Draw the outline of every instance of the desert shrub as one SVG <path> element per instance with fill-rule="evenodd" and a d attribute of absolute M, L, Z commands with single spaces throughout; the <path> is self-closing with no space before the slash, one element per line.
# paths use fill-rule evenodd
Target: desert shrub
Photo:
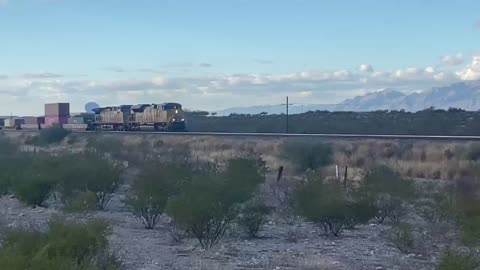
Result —
<path fill-rule="evenodd" d="M 109 136 L 97 135 L 99 136 L 92 136 L 87 138 L 87 142 L 86 147 L 88 150 L 102 155 L 109 154 L 112 158 L 117 159 L 121 159 L 125 157 L 123 151 L 125 148 L 123 141 L 119 137 Z"/>
<path fill-rule="evenodd" d="M 17 172 L 21 171 L 21 167 L 25 164 L 23 157 L 19 152 L 14 144 L 4 139 L 0 139 L 0 196 L 6 194 L 10 192 L 12 187 L 13 179 L 17 173 Z"/>
<path fill-rule="evenodd" d="M 331 164 L 333 159 L 333 151 L 331 145 L 318 142 L 300 141 L 294 140 L 296 141 L 287 141 L 281 146 L 282 156 L 293 163 L 299 171 L 314 170 L 327 165 Z"/>
<path fill-rule="evenodd" d="M 393 222 L 399 222 L 402 217 L 406 214 L 405 203 L 408 200 L 414 197 L 415 192 L 415 188 L 412 181 L 403 179 L 400 175 L 389 168 L 385 166 L 379 166 L 371 169 L 364 178 L 360 189 L 363 196 L 368 200 L 372 202 L 376 209 L 376 213 L 375 218 L 379 223 L 383 223 L 386 218 L 390 218 Z"/>
<path fill-rule="evenodd" d="M 271 208 L 267 206 L 262 202 L 258 200 L 252 200 L 246 203 L 242 208 L 241 214 L 238 220 L 238 223 L 244 230 L 249 236 L 253 238 L 258 237 L 258 234 L 262 228 L 268 220 L 268 216 L 271 212 Z"/>
<path fill-rule="evenodd" d="M 96 197 L 94 193 L 89 191 L 82 191 L 74 194 L 72 197 L 65 201 L 65 211 L 70 212 L 83 212 L 92 211 L 96 209 L 97 209 Z"/>
<path fill-rule="evenodd" d="M 115 191 L 121 183 L 121 177 L 122 167 L 114 162 L 98 153 L 92 152 L 87 152 L 82 154 L 76 154 L 62 157 L 63 165 L 59 173 L 61 179 L 57 187 L 60 197 L 65 204 L 69 204 L 68 200 L 75 199 L 78 193 L 86 192 L 90 192 L 95 195 L 96 206 L 98 210 L 103 210 L 111 199 Z"/>
<path fill-rule="evenodd" d="M 295 196 L 295 201 L 297 209 L 300 214 L 320 227 L 326 235 L 330 235 L 339 236 L 344 229 L 353 227 L 358 223 L 363 223 L 368 221 L 374 214 L 372 206 L 367 201 L 360 199 L 354 194 L 349 194 L 338 181 L 325 181 L 320 178 L 314 178 L 308 180 L 307 184 L 298 190 Z"/>
<path fill-rule="evenodd" d="M 0 265 L 2 265 L 2 269 L 7 269 L 18 270 L 22 269 L 41 270 L 45 269 L 86 270 L 112 270 L 121 269 L 122 265 L 120 261 L 108 251 L 108 241 L 107 237 L 109 232 L 107 224 L 102 221 L 92 221 L 86 224 L 81 224 L 65 223 L 59 220 L 55 220 L 50 223 L 48 232 L 42 232 L 23 230 L 18 230 L 7 233 L 2 241 L 2 245 L 0 249 Z"/>
<path fill-rule="evenodd" d="M 472 270 L 477 269 L 480 265 L 479 261 L 475 257 L 471 255 L 449 250 L 442 258 L 436 270 Z"/>
<path fill-rule="evenodd" d="M 480 245 L 480 200 L 465 200 L 461 202 L 461 208 L 462 214 L 460 218 L 460 225 L 462 233 L 462 242 L 467 245 L 472 246 L 476 246 Z"/>
<path fill-rule="evenodd" d="M 456 183 L 455 189 L 456 203 L 458 215 L 458 223 L 460 227 L 462 235 L 461 236 L 463 243 L 470 246 L 478 246 L 480 243 L 480 181 L 476 178 L 460 179 Z"/>
<path fill-rule="evenodd" d="M 404 253 L 410 253 L 414 251 L 415 247 L 415 238 L 413 226 L 407 223 L 400 223 L 392 226 L 386 233 L 386 238 L 399 250 Z"/>
<path fill-rule="evenodd" d="M 198 171 L 193 176 L 191 181 L 184 186 L 179 194 L 171 198 L 168 205 L 168 213 L 174 220 L 176 224 L 186 229 L 189 234 L 195 236 L 203 248 L 207 249 L 216 245 L 224 235 L 229 226 L 237 216 L 239 211 L 239 205 L 251 198 L 253 193 L 264 180 L 262 172 L 262 168 L 258 165 L 257 160 L 241 159 L 233 159 L 228 162 L 225 171 Z"/>
<path fill-rule="evenodd" d="M 41 130 L 39 135 L 38 136 L 33 138 L 31 143 L 35 144 L 36 145 L 46 145 L 55 143 L 59 143 L 63 141 L 65 137 L 66 137 L 72 132 L 66 129 L 65 129 L 60 125 L 54 125 L 52 126 Z"/>
<path fill-rule="evenodd" d="M 457 208 L 456 198 L 454 193 L 448 190 L 440 190 L 429 194 L 425 194 L 425 199 L 419 203 L 419 214 L 427 221 L 432 224 L 436 224 L 444 222 L 456 222 L 458 217 Z"/>
<path fill-rule="evenodd" d="M 473 143 L 475 144 L 470 144 L 466 152 L 466 157 L 468 160 L 477 161 L 480 159 L 480 144 L 478 143 Z"/>
<path fill-rule="evenodd" d="M 136 179 L 128 196 L 127 203 L 130 207 L 134 215 L 141 220 L 146 229 L 153 229 L 157 223 L 161 215 L 163 214 L 169 197 L 179 193 L 180 189 L 186 182 L 190 181 L 192 173 L 188 167 L 172 163 L 166 164 L 162 163 L 158 164 L 153 162 L 144 167 L 143 171 L 140 176 Z"/>
<path fill-rule="evenodd" d="M 59 159 L 45 155 L 36 155 L 25 157 L 25 164 L 22 164 L 22 168 L 16 173 L 14 182 L 12 186 L 13 192 L 18 199 L 31 206 L 42 206 L 51 194 L 59 180 L 57 172 L 61 164 Z"/>

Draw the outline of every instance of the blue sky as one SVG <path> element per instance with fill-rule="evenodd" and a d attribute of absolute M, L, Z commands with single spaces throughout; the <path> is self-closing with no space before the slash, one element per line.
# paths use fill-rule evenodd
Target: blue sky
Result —
<path fill-rule="evenodd" d="M 40 113 L 43 102 L 70 101 L 75 109 L 80 110 L 84 101 L 93 100 L 105 105 L 113 103 L 178 101 L 193 109 L 214 110 L 229 107 L 280 103 L 285 95 L 290 95 L 300 103 L 334 103 L 355 95 L 387 88 L 394 88 L 404 91 L 417 91 L 463 79 L 480 79 L 478 64 L 474 59 L 480 49 L 480 1 L 350 0 L 327 1 L 219 0 L 198 1 L 172 0 L 0 0 L 0 110 L 0 114 L 10 113 L 15 107 L 19 114 Z"/>

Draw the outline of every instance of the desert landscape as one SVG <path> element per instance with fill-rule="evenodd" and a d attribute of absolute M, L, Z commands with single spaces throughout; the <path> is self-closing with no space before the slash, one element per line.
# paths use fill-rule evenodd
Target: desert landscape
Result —
<path fill-rule="evenodd" d="M 21 158 L 55 161 L 60 175 L 73 181 L 58 178 L 37 202 L 14 183 L 6 189 L 5 175 L 0 175 L 2 190 L 0 205 L 3 245 L 0 249 L 0 262 L 14 265 L 15 259 L 8 259 L 8 236 L 14 233 L 32 231 L 48 234 L 51 228 L 63 224 L 87 224 L 103 221 L 105 225 L 105 254 L 91 256 L 92 265 L 81 269 L 396 269 L 460 269 L 456 263 L 473 263 L 478 251 L 478 224 L 460 214 L 458 197 L 463 185 L 477 187 L 480 150 L 478 144 L 466 142 L 461 143 L 409 141 L 273 139 L 179 136 L 100 134 L 67 134 L 56 143 L 42 144 L 38 138 L 47 135 L 6 131 L 1 137 L 1 159 L 4 166 L 8 159 Z M 155 182 L 159 182 L 164 186 L 158 190 L 159 194 L 170 184 L 184 181 L 188 174 L 178 171 L 188 168 L 200 176 L 205 171 L 214 170 L 224 173 L 219 181 L 230 181 L 227 176 L 241 181 L 218 189 L 200 185 L 189 195 L 190 186 L 181 186 L 177 196 L 191 196 L 175 206 L 175 199 L 163 197 L 145 201 L 143 195 L 154 198 Z M 102 183 L 101 177 L 118 177 L 102 203 L 89 196 L 98 185 L 84 190 L 67 190 L 68 186 L 89 178 Z M 238 198 L 221 219 L 209 210 L 218 206 L 197 199 L 195 194 L 220 199 Z M 379 192 L 368 207 L 352 195 L 370 184 Z M 330 203 L 345 195 L 357 210 L 353 213 L 340 204 Z M 248 188 L 239 183 L 256 177 L 260 180 L 254 187 Z M 102 160 L 121 170 L 107 173 Z M 33 184 L 27 192 L 36 193 L 40 185 Z M 193 220 L 199 210 L 201 227 Z M 319 182 L 340 184 L 331 186 L 316 186 Z M 470 203 L 467 214 L 475 213 Z M 76 171 L 60 172 L 62 167 Z M 56 175 L 52 170 L 48 171 L 51 179 Z M 200 180 L 217 182 L 204 176 Z M 195 204 L 184 209 L 191 199 Z M 142 183 L 147 186 L 147 191 L 141 189 Z M 228 216 L 235 207 L 235 216 Z M 212 218 L 205 225 L 204 217 Z M 99 159 L 91 163 L 86 158 Z M 30 181 L 45 181 L 41 177 Z M 324 196 L 328 202 L 317 200 Z M 47 161 L 43 166 L 54 166 Z M 210 233 L 214 228 L 218 234 Z M 204 202 L 205 206 L 195 207 Z"/>

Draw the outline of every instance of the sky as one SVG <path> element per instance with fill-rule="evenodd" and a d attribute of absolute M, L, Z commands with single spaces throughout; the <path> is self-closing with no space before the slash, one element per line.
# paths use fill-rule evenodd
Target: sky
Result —
<path fill-rule="evenodd" d="M 43 104 L 50 102 L 70 102 L 72 111 L 82 112 L 85 102 L 94 101 L 104 106 L 143 103 L 181 102 L 187 109 L 217 111 L 226 108 L 283 103 L 286 95 L 295 104 L 333 104 L 354 96 L 389 88 L 407 92 L 421 91 L 463 80 L 480 80 L 480 0 L 335 0 L 95 0 L 0 0 L 0 115 L 39 115 L 43 113 Z"/>

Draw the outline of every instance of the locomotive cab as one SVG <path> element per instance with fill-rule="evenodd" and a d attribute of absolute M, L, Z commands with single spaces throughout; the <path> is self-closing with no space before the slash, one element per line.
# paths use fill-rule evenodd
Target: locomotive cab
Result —
<path fill-rule="evenodd" d="M 167 113 L 168 124 L 167 129 L 171 131 L 185 131 L 186 129 L 186 121 L 184 113 L 181 104 L 177 103 L 164 103 L 162 106 L 162 110 L 166 111 Z"/>

